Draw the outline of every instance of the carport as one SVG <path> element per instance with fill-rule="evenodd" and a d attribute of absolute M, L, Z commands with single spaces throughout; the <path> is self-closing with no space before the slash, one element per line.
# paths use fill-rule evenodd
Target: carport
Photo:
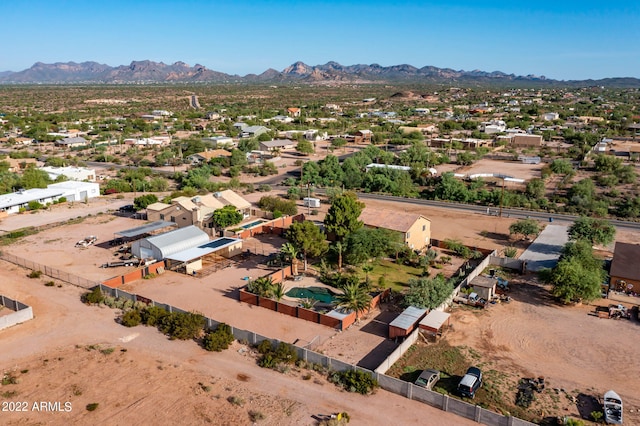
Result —
<path fill-rule="evenodd" d="M 180 270 L 184 268 L 185 273 L 191 275 L 196 275 L 197 271 L 201 271 L 206 266 L 206 272 L 213 272 L 231 265 L 232 261 L 228 259 L 242 252 L 242 240 L 237 238 L 221 237 L 203 244 L 174 253 L 166 256 L 166 260 L 169 261 L 168 266 L 169 270 Z"/>
<path fill-rule="evenodd" d="M 442 311 L 433 310 L 425 318 L 421 320 L 419 324 L 419 328 L 433 335 L 437 338 L 437 336 L 442 335 L 442 330 L 445 323 L 447 328 L 450 327 L 450 314 Z"/>

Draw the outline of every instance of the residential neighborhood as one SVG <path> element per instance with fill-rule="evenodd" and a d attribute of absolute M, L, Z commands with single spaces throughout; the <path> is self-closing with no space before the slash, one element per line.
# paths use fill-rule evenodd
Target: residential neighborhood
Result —
<path fill-rule="evenodd" d="M 309 385 L 333 387 L 345 372 L 358 371 L 365 398 L 397 398 L 413 410 L 441 413 L 454 424 L 480 423 L 525 425 L 566 416 L 585 419 L 601 409 L 597 398 L 613 386 L 629 407 L 640 407 L 634 385 L 622 386 L 638 367 L 617 368 L 636 349 L 640 279 L 637 269 L 640 199 L 637 187 L 640 144 L 635 125 L 640 119 L 630 99 L 637 101 L 637 90 L 597 88 L 504 89 L 436 88 L 422 93 L 391 87 L 374 87 L 363 97 L 360 89 L 328 90 L 319 95 L 314 88 L 267 87 L 274 94 L 254 105 L 241 104 L 247 94 L 232 87 L 222 100 L 218 91 L 198 86 L 198 109 L 190 96 L 163 98 L 145 86 L 148 104 L 87 103 L 70 95 L 57 101 L 72 113 L 23 116 L 19 101 L 1 105 L 0 214 L 1 268 L 20 278 L 0 290 L 10 300 L 0 314 L 15 313 L 16 333 L 50 314 L 27 285 L 39 280 L 55 301 L 74 291 L 73 308 L 115 327 L 132 340 L 165 334 L 172 340 L 166 345 L 191 345 L 204 355 L 222 325 L 231 327 L 230 351 L 243 359 L 251 353 L 253 376 L 276 373 L 284 388 L 310 378 Z M 188 315 L 201 326 L 186 337 L 173 337 L 170 325 L 155 331 L 145 319 L 156 313 Z M 271 343 L 299 361 L 273 361 L 262 352 Z M 120 99 L 131 87 L 103 88 L 103 98 Z M 535 386 L 535 399 L 526 399 L 522 383 Z M 467 377 L 472 366 L 482 372 L 476 384 Z M 614 346 L 619 349 L 600 367 L 602 354 Z M 29 96 L 48 96 L 38 88 L 24 87 Z M 419 385 L 427 370 L 434 370 L 428 386 Z M 636 408 L 625 419 L 640 422 Z M 550 268 L 536 271 L 539 261 Z M 117 347 L 126 352 L 125 338 Z"/>

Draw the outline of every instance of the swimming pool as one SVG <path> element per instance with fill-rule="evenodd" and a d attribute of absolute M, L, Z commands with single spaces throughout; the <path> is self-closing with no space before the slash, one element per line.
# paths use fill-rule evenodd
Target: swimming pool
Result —
<path fill-rule="evenodd" d="M 303 299 L 313 299 L 323 303 L 330 304 L 334 303 L 334 298 L 335 294 L 330 290 L 326 288 L 320 287 L 315 287 L 294 287 L 285 293 L 288 297 Z"/>
<path fill-rule="evenodd" d="M 256 220 L 258 221 L 251 222 L 247 224 L 241 225 L 239 226 L 244 229 L 248 229 L 256 226 L 265 222 L 264 220 Z"/>

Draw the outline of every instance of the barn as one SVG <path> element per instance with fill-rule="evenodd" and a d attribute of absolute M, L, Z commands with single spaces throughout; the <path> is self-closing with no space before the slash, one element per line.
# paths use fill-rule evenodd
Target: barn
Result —
<path fill-rule="evenodd" d="M 206 233 L 195 226 L 189 226 L 154 236 L 145 238 L 132 243 L 131 250 L 132 254 L 141 259 L 153 258 L 157 260 L 163 260 L 171 255 L 209 242 L 209 237 Z"/>

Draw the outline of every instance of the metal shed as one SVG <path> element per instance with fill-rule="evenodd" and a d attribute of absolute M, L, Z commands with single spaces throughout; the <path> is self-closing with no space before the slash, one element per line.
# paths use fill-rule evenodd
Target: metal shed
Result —
<path fill-rule="evenodd" d="M 201 245 L 206 244 L 209 240 L 209 235 L 195 226 L 189 226 L 183 228 L 146 238 L 133 242 L 131 250 L 133 255 L 141 259 L 153 258 L 158 260 L 162 260 L 173 254 Z"/>
<path fill-rule="evenodd" d="M 425 316 L 427 309 L 424 309 L 411 306 L 407 308 L 389 324 L 389 338 L 404 337 L 410 334 L 414 329 L 417 323 Z"/>

